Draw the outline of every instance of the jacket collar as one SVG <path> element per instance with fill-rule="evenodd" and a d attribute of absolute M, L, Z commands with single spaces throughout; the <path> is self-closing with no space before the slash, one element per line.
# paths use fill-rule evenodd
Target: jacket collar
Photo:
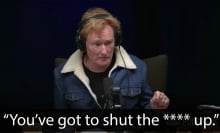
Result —
<path fill-rule="evenodd" d="M 74 72 L 75 74 L 79 74 L 79 76 L 85 76 L 85 73 L 81 73 L 84 72 L 82 62 L 83 64 L 83 59 L 82 61 L 83 56 L 83 52 L 78 49 L 78 50 L 71 55 L 64 66 L 61 72 L 62 73 Z M 117 66 L 123 67 L 129 69 L 136 69 L 136 65 L 134 63 L 131 59 L 129 55 L 126 51 L 122 46 L 117 46 L 115 49 L 116 58 L 115 63 L 116 64 L 112 67 L 115 68 Z"/>

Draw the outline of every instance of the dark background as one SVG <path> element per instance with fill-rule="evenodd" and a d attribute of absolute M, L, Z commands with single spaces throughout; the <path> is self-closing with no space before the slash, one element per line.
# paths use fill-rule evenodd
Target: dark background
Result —
<path fill-rule="evenodd" d="M 121 21 L 123 36 L 123 46 L 131 53 L 136 55 L 141 58 L 145 58 L 161 54 L 167 54 L 169 58 L 169 64 L 167 94 L 171 100 L 171 108 L 193 108 L 200 104 L 211 104 L 220 105 L 219 90 L 219 76 L 220 72 L 219 69 L 220 65 L 219 61 L 220 27 L 220 6 L 216 3 L 204 1 L 187 1 L 183 0 L 175 1 L 158 1 L 118 0 L 71 0 L 67 1 L 63 0 L 25 0 L 13 2 L 0 4 L 1 10 L 1 47 L 1 56 L 2 60 L 1 67 L 1 87 L 0 91 L 1 97 L 1 108 L 14 108 L 12 109 L 25 108 L 50 109 L 53 105 L 53 80 L 54 58 L 59 57 L 68 57 L 72 52 L 76 50 L 76 45 L 74 40 L 75 32 L 78 26 L 81 16 L 85 10 L 91 7 L 102 7 L 108 10 Z"/>

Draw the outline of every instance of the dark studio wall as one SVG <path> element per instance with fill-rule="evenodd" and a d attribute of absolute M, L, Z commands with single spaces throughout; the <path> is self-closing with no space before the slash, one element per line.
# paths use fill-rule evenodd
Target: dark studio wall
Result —
<path fill-rule="evenodd" d="M 4 80 L 1 91 L 1 106 L 5 108 L 39 108 L 43 109 L 52 108 L 53 100 L 53 79 L 54 57 L 68 57 L 76 48 L 74 37 L 81 16 L 86 9 L 96 6 L 105 8 L 121 20 L 122 25 L 123 39 L 122 45 L 131 53 L 136 55 L 141 58 L 145 58 L 164 53 L 169 56 L 168 86 L 167 93 L 171 100 L 171 107 L 194 107 L 199 104 L 219 104 L 218 92 L 218 80 L 219 70 L 218 47 L 219 43 L 220 19 L 220 10 L 218 7 L 202 2 L 193 1 L 189 2 L 185 1 L 156 1 L 152 2 L 148 1 L 144 2 L 132 0 L 113 0 L 109 1 L 103 0 L 80 0 L 72 1 L 50 0 L 25 0 L 18 1 L 14 4 L 7 4 L 5 7 L 1 6 L 2 16 L 4 21 L 1 22 L 1 34 L 6 35 L 5 40 L 10 40 L 5 42 L 10 49 L 3 49 L 5 55 L 2 76 Z"/>
<path fill-rule="evenodd" d="M 220 67 L 219 56 L 219 50 L 218 46 L 220 43 L 219 38 L 220 32 L 219 34 L 220 27 L 219 25 L 220 21 L 220 9 L 217 3 L 204 1 L 161 1 L 160 6 L 160 40 L 161 52 L 167 53 L 169 57 L 168 88 L 168 92 L 171 99 L 171 107 L 178 108 L 195 108 L 201 104 L 209 104 L 220 105 L 219 93 L 218 84 L 219 80 L 218 75 L 220 74 L 219 65 Z"/>

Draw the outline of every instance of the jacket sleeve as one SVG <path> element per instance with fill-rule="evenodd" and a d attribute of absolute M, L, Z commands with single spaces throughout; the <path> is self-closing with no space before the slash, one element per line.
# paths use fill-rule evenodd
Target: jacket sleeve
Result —
<path fill-rule="evenodd" d="M 153 95 L 153 92 L 147 80 L 147 67 L 145 63 L 143 61 L 142 63 L 142 67 L 140 67 L 142 70 L 141 69 L 142 73 L 142 81 L 143 79 L 142 84 L 143 84 L 142 87 L 141 102 L 141 104 L 140 102 L 142 108 L 147 109 L 152 109 L 150 103 L 150 101 Z"/>
<path fill-rule="evenodd" d="M 59 66 L 54 69 L 54 108 L 57 109 L 65 109 L 67 108 L 64 95 L 65 94 L 64 90 L 65 92 L 65 87 L 62 81 L 63 81 L 62 75 L 61 73 L 61 69 L 63 65 Z"/>

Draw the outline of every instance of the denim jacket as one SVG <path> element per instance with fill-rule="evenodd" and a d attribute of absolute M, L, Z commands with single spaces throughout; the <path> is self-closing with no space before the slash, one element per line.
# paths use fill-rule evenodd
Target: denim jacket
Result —
<path fill-rule="evenodd" d="M 93 92 L 89 84 L 89 80 L 85 73 L 83 67 L 82 62 L 83 51 L 78 50 L 72 54 L 67 61 L 61 64 L 54 69 L 54 80 L 55 85 L 54 92 L 54 100 L 56 109 L 99 109 L 103 108 L 99 105 L 96 96 Z M 148 84 L 146 79 L 147 71 L 146 64 L 141 60 L 135 56 L 128 54 L 122 46 L 115 48 L 115 52 L 116 58 L 115 63 L 109 72 L 108 76 L 114 79 L 114 86 L 120 87 L 120 104 L 122 109 L 150 109 L 150 100 L 153 94 L 152 90 Z"/>

